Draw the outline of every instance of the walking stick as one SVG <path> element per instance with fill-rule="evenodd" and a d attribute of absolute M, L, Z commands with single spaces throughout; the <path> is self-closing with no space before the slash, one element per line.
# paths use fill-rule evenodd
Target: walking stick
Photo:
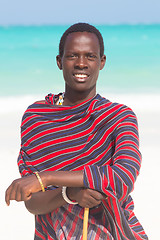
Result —
<path fill-rule="evenodd" d="M 88 222 L 89 208 L 85 208 L 84 210 L 84 214 L 83 227 L 83 240 L 87 240 L 87 234 Z"/>

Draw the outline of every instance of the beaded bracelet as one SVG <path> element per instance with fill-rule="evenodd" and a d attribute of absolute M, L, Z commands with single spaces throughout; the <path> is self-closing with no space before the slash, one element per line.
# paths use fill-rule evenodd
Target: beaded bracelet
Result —
<path fill-rule="evenodd" d="M 69 199 L 66 192 L 67 187 L 63 186 L 62 189 L 62 194 L 63 198 L 67 203 L 75 205 L 76 204 L 78 204 L 78 202 L 74 202 Z"/>
<path fill-rule="evenodd" d="M 40 176 L 39 176 L 38 172 L 33 173 L 35 174 L 40 184 L 42 191 L 43 192 L 45 192 L 45 189 Z"/>

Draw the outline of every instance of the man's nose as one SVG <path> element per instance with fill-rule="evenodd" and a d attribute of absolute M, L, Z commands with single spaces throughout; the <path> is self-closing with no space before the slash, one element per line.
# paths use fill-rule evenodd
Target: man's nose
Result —
<path fill-rule="evenodd" d="M 87 62 L 87 58 L 84 56 L 79 56 L 76 61 L 75 64 L 75 68 L 80 68 L 81 69 L 88 68 Z"/>

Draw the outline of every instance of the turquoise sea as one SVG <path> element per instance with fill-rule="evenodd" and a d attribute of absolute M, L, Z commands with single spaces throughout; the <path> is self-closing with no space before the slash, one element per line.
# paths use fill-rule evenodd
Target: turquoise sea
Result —
<path fill-rule="evenodd" d="M 0 97 L 3 98 L 7 96 L 42 95 L 42 96 L 50 92 L 58 92 L 64 90 L 64 84 L 62 74 L 62 72 L 57 68 L 55 58 L 58 53 L 58 46 L 60 38 L 62 34 L 68 26 L 12 26 L 8 27 L 0 27 Z M 160 25 L 115 25 L 111 26 L 105 25 L 97 26 L 103 35 L 105 46 L 105 53 L 107 56 L 107 64 L 100 74 L 98 84 L 98 92 L 103 93 L 111 92 L 116 93 L 160 93 Z"/>

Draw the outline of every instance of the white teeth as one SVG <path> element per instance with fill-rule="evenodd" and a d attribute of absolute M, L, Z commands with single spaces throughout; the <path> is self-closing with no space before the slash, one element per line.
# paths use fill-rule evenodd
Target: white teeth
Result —
<path fill-rule="evenodd" d="M 75 74 L 75 77 L 80 78 L 85 78 L 89 76 L 86 74 Z"/>

